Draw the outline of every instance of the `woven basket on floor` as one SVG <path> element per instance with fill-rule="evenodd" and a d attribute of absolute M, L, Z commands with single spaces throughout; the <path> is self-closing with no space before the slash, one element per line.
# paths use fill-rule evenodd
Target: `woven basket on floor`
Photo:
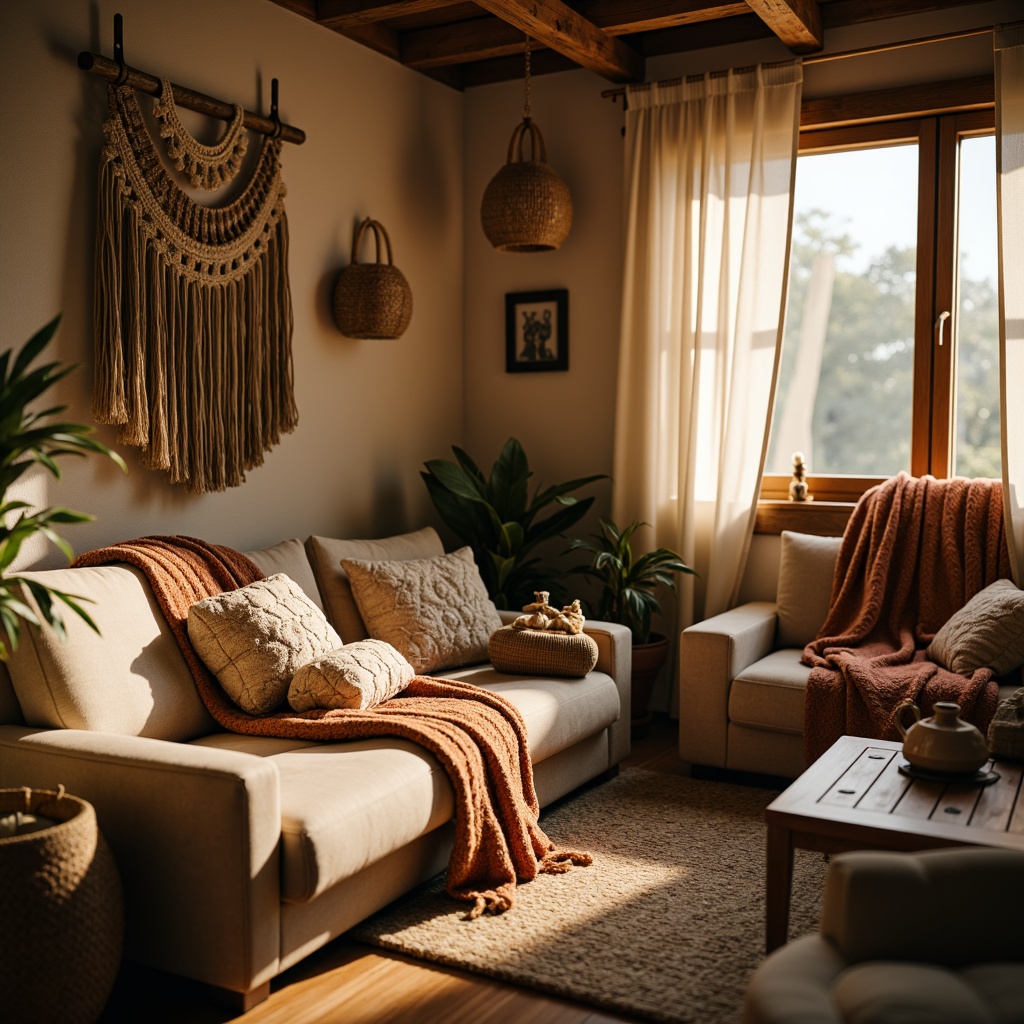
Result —
<path fill-rule="evenodd" d="M 481 217 L 484 233 L 493 246 L 501 251 L 520 252 L 534 252 L 558 249 L 568 235 L 572 222 L 572 203 L 568 187 L 546 161 L 545 145 L 540 129 L 527 117 L 516 127 L 509 144 L 507 162 L 488 184 L 482 200 Z M 523 159 L 523 141 L 528 133 L 531 139 L 531 159 Z"/>
<path fill-rule="evenodd" d="M 583 677 L 595 667 L 598 657 L 597 643 L 585 633 L 571 634 L 522 629 L 505 626 L 492 633 L 488 645 L 488 656 L 496 671 L 512 674 L 533 674 L 566 677 Z"/>
<path fill-rule="evenodd" d="M 334 292 L 334 310 L 336 322 L 342 333 L 348 337 L 363 339 L 395 339 L 402 335 L 410 323 L 412 312 L 412 294 L 407 280 L 399 269 L 393 266 L 390 239 L 382 224 L 367 217 L 356 230 L 352 248 L 351 264 L 341 271 Z M 366 230 L 372 230 L 376 243 L 376 263 L 358 263 L 360 244 Z M 387 263 L 381 263 L 383 247 L 387 250 Z"/>
<path fill-rule="evenodd" d="M 1009 760 L 1024 761 L 1024 687 L 1020 687 L 1008 698 L 999 703 L 988 729 L 987 738 L 989 749 L 994 757 Z"/>
<path fill-rule="evenodd" d="M 19 812 L 55 819 L 58 824 L 25 834 L 0 836 L 0 1003 L 5 1020 L 23 1022 L 93 1022 L 99 1017 L 116 979 L 122 947 L 123 915 L 121 885 L 113 858 L 97 826 L 95 811 L 89 802 L 51 790 L 0 789 L 0 817 Z"/>

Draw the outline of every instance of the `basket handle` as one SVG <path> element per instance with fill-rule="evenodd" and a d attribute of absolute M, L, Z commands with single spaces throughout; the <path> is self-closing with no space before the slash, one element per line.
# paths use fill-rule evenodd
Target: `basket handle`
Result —
<path fill-rule="evenodd" d="M 546 149 L 542 133 L 537 125 L 528 117 L 524 117 L 523 121 L 515 129 L 509 144 L 507 159 L 507 163 L 523 162 L 523 142 L 528 131 L 531 141 L 531 163 L 546 163 Z"/>
<path fill-rule="evenodd" d="M 380 222 L 368 217 L 361 222 L 354 236 L 351 259 L 352 264 L 358 263 L 358 257 L 360 246 L 364 233 L 369 227 L 374 233 L 376 248 L 376 263 L 380 265 L 382 252 L 381 239 L 382 235 L 387 253 L 387 264 L 392 265 L 392 256 L 390 240 L 386 230 Z"/>

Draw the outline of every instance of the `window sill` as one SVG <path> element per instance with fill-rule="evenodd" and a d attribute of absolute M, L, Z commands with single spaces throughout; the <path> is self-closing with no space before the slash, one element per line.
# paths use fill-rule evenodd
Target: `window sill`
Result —
<path fill-rule="evenodd" d="M 856 502 L 822 501 L 796 502 L 786 500 L 760 500 L 757 506 L 755 525 L 755 534 L 778 534 L 785 530 L 821 536 L 841 536 L 855 507 Z"/>

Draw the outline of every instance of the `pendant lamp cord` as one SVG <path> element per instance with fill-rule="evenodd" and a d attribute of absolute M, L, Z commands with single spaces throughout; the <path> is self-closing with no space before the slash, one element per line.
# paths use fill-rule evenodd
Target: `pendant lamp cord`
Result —
<path fill-rule="evenodd" d="M 524 119 L 529 120 L 531 116 L 531 93 L 530 89 L 531 57 L 531 38 L 527 34 L 525 45 L 525 60 Z"/>

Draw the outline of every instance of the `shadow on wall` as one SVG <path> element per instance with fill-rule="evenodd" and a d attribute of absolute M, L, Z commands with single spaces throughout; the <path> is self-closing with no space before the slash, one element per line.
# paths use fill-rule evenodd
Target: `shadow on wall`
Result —
<path fill-rule="evenodd" d="M 430 94 L 435 90 L 419 86 L 416 96 L 416 113 L 402 133 L 406 148 L 401 168 L 402 185 L 399 192 L 403 205 L 400 222 L 406 224 L 423 223 L 427 228 L 442 233 L 452 216 L 446 182 L 445 166 L 448 161 L 440 149 L 443 141 L 429 131 L 428 126 L 436 120 L 428 108 Z M 457 162 L 461 165 L 461 154 Z"/>

